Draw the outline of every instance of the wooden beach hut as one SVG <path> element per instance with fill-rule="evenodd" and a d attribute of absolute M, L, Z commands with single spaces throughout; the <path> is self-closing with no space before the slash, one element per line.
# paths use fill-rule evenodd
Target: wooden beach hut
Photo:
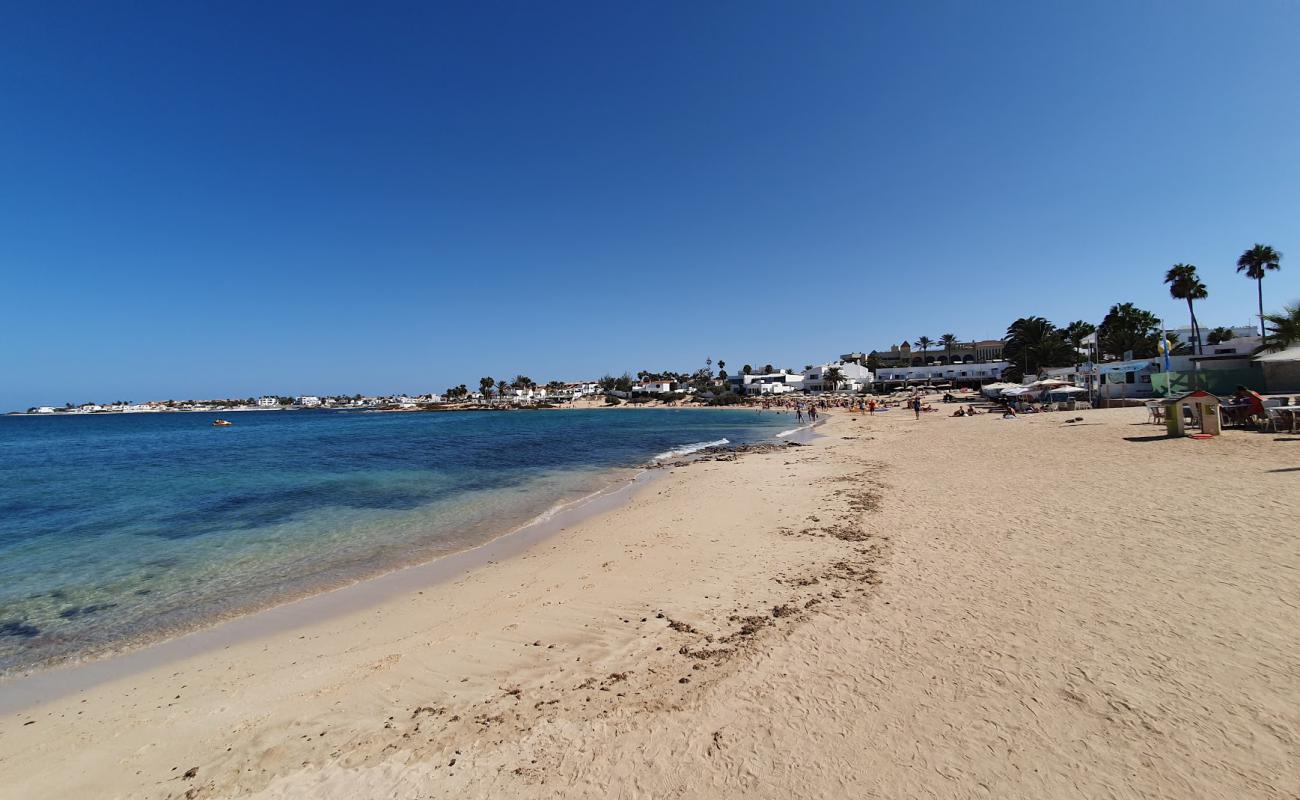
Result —
<path fill-rule="evenodd" d="M 1217 396 L 1202 390 L 1196 390 L 1179 396 L 1167 399 L 1165 403 L 1165 417 L 1167 432 L 1170 437 L 1186 435 L 1186 423 L 1184 417 L 1184 408 L 1191 409 L 1193 418 L 1199 421 L 1201 434 L 1218 435 L 1222 432 L 1219 411 L 1221 402 Z"/>

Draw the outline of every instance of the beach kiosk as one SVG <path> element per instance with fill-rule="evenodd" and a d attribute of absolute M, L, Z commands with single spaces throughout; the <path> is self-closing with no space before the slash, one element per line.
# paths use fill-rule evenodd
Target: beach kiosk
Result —
<path fill-rule="evenodd" d="M 1197 390 L 1165 400 L 1166 412 L 1165 417 L 1168 436 L 1186 436 L 1183 408 L 1193 409 L 1193 416 L 1200 421 L 1201 433 L 1208 435 L 1218 435 L 1222 432 L 1219 411 L 1220 401 L 1217 396 L 1202 390 Z"/>

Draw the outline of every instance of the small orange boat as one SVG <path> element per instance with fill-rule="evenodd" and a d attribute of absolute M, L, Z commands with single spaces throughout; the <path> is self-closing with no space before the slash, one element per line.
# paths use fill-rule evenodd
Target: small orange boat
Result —
<path fill-rule="evenodd" d="M 212 426 L 230 426 L 234 424 L 229 421 L 222 419 L 217 419 L 212 422 Z"/>

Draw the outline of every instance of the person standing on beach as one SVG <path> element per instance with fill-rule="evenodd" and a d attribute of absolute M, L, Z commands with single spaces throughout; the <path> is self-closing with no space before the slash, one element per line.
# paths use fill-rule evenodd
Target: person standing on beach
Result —
<path fill-rule="evenodd" d="M 803 418 L 802 403 L 796 403 L 795 406 L 796 418 L 797 422 L 802 422 Z"/>
<path fill-rule="evenodd" d="M 921 411 L 922 404 L 919 396 L 914 397 L 911 404 L 915 414 L 916 419 L 919 420 Z"/>
<path fill-rule="evenodd" d="M 876 407 L 876 402 L 874 398 L 868 401 L 868 411 L 869 415 L 874 415 Z"/>

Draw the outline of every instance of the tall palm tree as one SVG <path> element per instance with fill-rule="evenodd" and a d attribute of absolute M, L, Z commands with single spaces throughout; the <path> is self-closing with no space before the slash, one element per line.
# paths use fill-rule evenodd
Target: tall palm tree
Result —
<path fill-rule="evenodd" d="M 1191 323 L 1193 341 L 1192 345 L 1195 352 L 1203 352 L 1199 328 L 1194 311 L 1193 302 L 1208 297 L 1207 287 L 1200 281 L 1195 265 L 1179 263 L 1174 265 L 1167 271 L 1164 282 L 1169 285 L 1170 294 L 1173 298 L 1185 300 L 1188 306 Z"/>
<path fill-rule="evenodd" d="M 484 399 L 490 401 L 493 387 L 496 383 L 494 379 L 490 377 L 482 377 L 479 382 L 480 390 L 484 397 Z"/>
<path fill-rule="evenodd" d="M 913 346 L 919 347 L 922 351 L 922 365 L 925 365 L 929 347 L 934 345 L 936 343 L 928 337 L 923 335 L 917 339 Z"/>
<path fill-rule="evenodd" d="M 498 398 L 504 402 L 507 398 L 507 394 L 511 388 L 510 384 L 505 380 L 503 379 L 498 381 L 497 386 Z"/>
<path fill-rule="evenodd" d="M 958 342 L 957 337 L 951 333 L 946 333 L 940 337 L 939 342 L 944 348 L 949 364 L 952 364 L 952 353 Z"/>
<path fill-rule="evenodd" d="M 1256 243 L 1251 249 L 1244 251 L 1237 261 L 1237 272 L 1244 272 L 1249 279 L 1257 280 L 1258 307 L 1260 322 L 1261 337 L 1266 341 L 1267 335 L 1264 325 L 1264 317 L 1262 295 L 1262 281 L 1267 271 L 1276 271 L 1280 269 L 1280 262 L 1282 255 L 1270 246 Z"/>

